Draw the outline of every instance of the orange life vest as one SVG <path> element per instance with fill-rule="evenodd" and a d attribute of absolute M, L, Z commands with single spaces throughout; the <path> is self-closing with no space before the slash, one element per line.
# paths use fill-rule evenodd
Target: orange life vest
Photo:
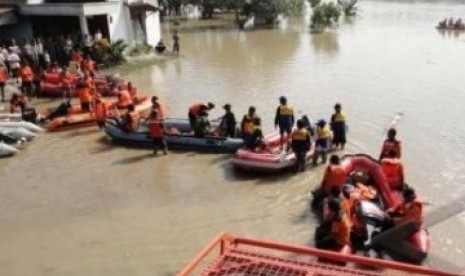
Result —
<path fill-rule="evenodd" d="M 80 102 L 83 103 L 90 103 L 92 100 L 92 96 L 91 89 L 87 87 L 85 87 L 77 89 L 77 93 L 80 99 Z"/>
<path fill-rule="evenodd" d="M 242 132 L 248 134 L 253 134 L 253 133 L 255 126 L 253 122 L 254 118 L 256 118 L 256 116 L 252 116 L 252 117 L 247 114 L 247 115 L 244 116 L 242 128 Z"/>
<path fill-rule="evenodd" d="M 21 73 L 20 73 L 22 81 L 25 82 L 32 82 L 34 77 L 34 75 L 30 66 L 25 66 L 21 68 Z"/>
<path fill-rule="evenodd" d="M 396 189 L 394 188 L 399 188 L 402 186 L 403 182 L 403 166 L 400 160 L 396 158 L 385 158 L 381 160 L 381 163 L 382 169 L 384 173 L 391 188 Z"/>
<path fill-rule="evenodd" d="M 149 118 L 148 122 L 147 122 L 150 134 L 150 136 L 156 138 L 160 138 L 164 136 L 164 129 L 162 125 L 161 120 L 157 118 L 155 119 L 151 119 Z"/>
<path fill-rule="evenodd" d="M 94 101 L 93 108 L 94 113 L 97 121 L 105 121 L 107 117 L 107 108 L 108 110 L 107 104 L 103 101 L 99 101 L 101 102 Z"/>
<path fill-rule="evenodd" d="M 123 90 L 119 92 L 120 94 L 119 99 L 117 103 L 118 106 L 121 107 L 126 107 L 132 104 L 133 102 L 131 97 L 128 91 L 127 90 Z"/>
<path fill-rule="evenodd" d="M 343 214 L 341 218 L 333 220 L 332 224 L 332 228 L 331 231 L 334 238 L 338 243 L 339 245 L 343 246 L 349 244 L 350 240 L 350 221 L 347 215 Z"/>
<path fill-rule="evenodd" d="M 66 73 L 62 73 L 59 78 L 62 85 L 62 86 L 66 87 L 70 87 L 72 80 L 71 81 L 71 76 L 67 71 Z"/>
<path fill-rule="evenodd" d="M 1 68 L 0 71 L 0 83 L 5 83 L 7 79 L 7 74 L 5 69 L 3 68 Z"/>
<path fill-rule="evenodd" d="M 202 108 L 203 107 L 205 107 L 205 105 L 201 103 L 198 103 L 191 105 L 189 109 L 189 112 L 194 115 L 197 116 L 199 115 Z"/>
<path fill-rule="evenodd" d="M 346 172 L 342 166 L 338 165 L 329 165 L 326 170 L 324 176 L 322 184 L 322 189 L 327 192 L 329 192 L 332 186 L 337 186 L 341 188 L 341 191 L 346 178 Z"/>
<path fill-rule="evenodd" d="M 388 152 L 392 150 L 392 151 L 396 152 L 396 156 L 397 158 L 401 158 L 401 141 L 397 140 L 391 141 L 386 139 L 383 144 L 381 152 L 381 156 L 384 157 L 386 156 Z"/>

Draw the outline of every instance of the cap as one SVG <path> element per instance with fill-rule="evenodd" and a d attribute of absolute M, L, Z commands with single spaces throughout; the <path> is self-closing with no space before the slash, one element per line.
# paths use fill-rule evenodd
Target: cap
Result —
<path fill-rule="evenodd" d="M 317 123 L 318 125 L 322 125 L 326 124 L 326 120 L 322 119 L 319 119 Z"/>

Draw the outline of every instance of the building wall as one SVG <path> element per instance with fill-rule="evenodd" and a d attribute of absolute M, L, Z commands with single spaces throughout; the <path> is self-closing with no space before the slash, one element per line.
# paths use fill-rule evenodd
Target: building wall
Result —
<path fill-rule="evenodd" d="M 26 19 L 28 18 L 21 17 L 17 19 L 19 21 L 15 24 L 0 26 L 0 32 L 2 41 L 3 40 L 8 40 L 15 39 L 18 43 L 22 43 L 23 41 L 27 39 L 28 40 L 33 38 L 33 32 L 31 23 Z"/>
<path fill-rule="evenodd" d="M 146 21 L 145 23 L 146 27 L 147 34 L 146 35 L 147 40 L 146 42 L 151 45 L 155 47 L 160 40 L 161 38 L 161 32 L 159 12 L 158 11 L 156 12 L 147 12 Z"/>
<path fill-rule="evenodd" d="M 109 26 L 110 38 L 113 41 L 120 39 L 124 40 L 130 45 L 134 39 L 133 34 L 129 20 L 130 17 L 128 8 L 124 6 L 121 1 L 118 7 L 113 13 L 108 15 L 108 22 Z M 111 20 L 109 19 L 111 15 Z"/>

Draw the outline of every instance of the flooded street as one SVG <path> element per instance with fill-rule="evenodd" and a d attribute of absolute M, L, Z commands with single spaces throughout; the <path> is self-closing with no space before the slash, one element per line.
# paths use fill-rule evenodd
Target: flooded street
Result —
<path fill-rule="evenodd" d="M 343 19 L 338 30 L 311 36 L 306 19 L 290 19 L 286 28 L 239 31 L 224 22 L 182 22 L 180 27 L 181 55 L 163 61 L 128 64 L 114 70 L 135 84 L 142 95 L 157 94 L 167 108 L 170 117 L 187 117 L 187 106 L 196 101 L 210 101 L 218 104 L 211 117 L 216 118 L 222 115 L 222 104 L 231 103 L 238 119 L 254 104 L 263 121 L 265 132 L 273 132 L 273 119 L 279 96 L 286 95 L 298 116 L 308 114 L 312 119 L 329 118 L 334 102 L 341 102 L 348 116 L 350 131 L 346 153 L 363 152 L 377 156 L 384 137 L 384 130 L 398 111 L 405 114 L 398 127 L 399 137 L 403 142 L 403 157 L 406 169 L 406 179 L 429 204 L 426 211 L 432 211 L 452 200 L 465 196 L 465 126 L 462 122 L 464 98 L 465 33 L 439 32 L 433 27 L 446 16 L 463 16 L 464 6 L 460 1 L 362 1 L 360 16 L 348 21 Z M 151 151 L 111 146 L 96 127 L 42 135 L 14 158 L 0 160 L 0 275 L 16 276 L 37 275 L 174 275 L 220 231 L 302 245 L 311 244 L 316 222 L 308 208 L 308 191 L 320 184 L 323 166 L 298 175 L 250 176 L 234 171 L 228 155 L 176 152 L 154 158 Z M 433 239 L 430 265 L 448 269 L 453 265 L 465 271 L 465 213 L 460 213 L 430 228 Z M 165 43 L 172 41 L 167 33 Z M 165 33 L 171 28 L 164 24 Z"/>

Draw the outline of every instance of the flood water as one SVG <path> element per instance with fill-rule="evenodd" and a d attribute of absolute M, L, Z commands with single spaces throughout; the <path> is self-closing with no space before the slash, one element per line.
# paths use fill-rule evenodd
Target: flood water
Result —
<path fill-rule="evenodd" d="M 427 210 L 431 212 L 449 201 L 465 195 L 465 127 L 463 123 L 465 44 L 465 33 L 439 32 L 433 26 L 445 16 L 463 16 L 464 5 L 459 1 L 362 1 L 360 16 L 351 20 L 342 20 L 339 28 L 320 35 L 310 35 L 305 18 L 290 20 L 285 28 L 248 31 L 238 31 L 223 22 L 181 22 L 181 56 L 163 61 L 129 64 L 117 69 L 127 79 L 132 80 L 142 94 L 158 94 L 172 117 L 186 117 L 188 105 L 199 100 L 232 105 L 237 117 L 241 117 L 249 105 L 255 105 L 267 131 L 273 131 L 273 118 L 279 95 L 287 95 L 298 115 L 307 114 L 313 119 L 329 118 L 334 102 L 341 102 L 348 116 L 350 131 L 346 153 L 362 152 L 377 155 L 384 136 L 384 130 L 397 111 L 405 114 L 398 126 L 399 136 L 403 141 L 407 181 L 429 202 Z M 191 152 L 172 152 L 168 156 L 153 158 L 150 151 L 111 146 L 94 127 L 66 132 L 44 134 L 14 158 L 0 161 L 0 275 L 172 275 L 179 270 L 220 231 L 302 245 L 311 244 L 316 222 L 308 209 L 308 191 L 320 183 L 323 166 L 298 175 L 250 176 L 233 171 L 228 155 L 216 155 Z M 430 228 L 433 240 L 431 265 L 444 268 L 460 267 L 465 271 L 465 216 L 462 212 Z M 214 118 L 222 115 L 221 107 L 212 112 Z M 163 31 L 168 32 L 171 28 L 166 24 Z M 171 41 L 167 33 L 165 42 Z"/>

